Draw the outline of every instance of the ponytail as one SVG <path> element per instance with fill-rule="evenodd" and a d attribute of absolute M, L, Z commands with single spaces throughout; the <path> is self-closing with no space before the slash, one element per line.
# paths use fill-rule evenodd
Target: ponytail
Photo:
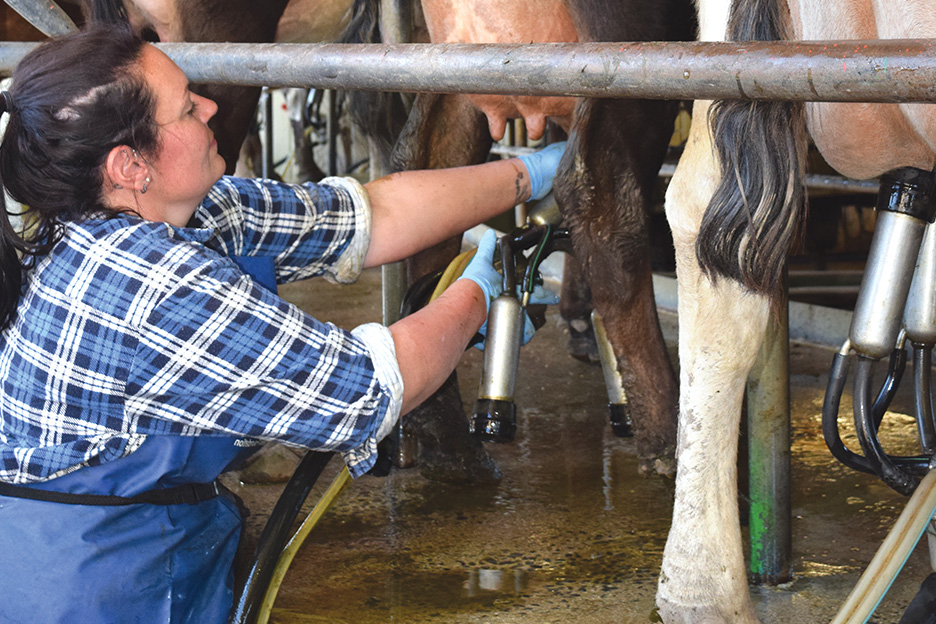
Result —
<path fill-rule="evenodd" d="M 155 121 L 155 101 L 138 66 L 145 43 L 127 27 L 91 24 L 81 31 L 46 41 L 24 57 L 14 71 L 9 92 L 0 92 L 0 112 L 9 116 L 0 148 L 0 259 L 0 331 L 12 324 L 28 272 L 42 255 L 47 255 L 62 237 L 67 223 L 84 220 L 93 214 L 114 214 L 102 197 L 106 156 L 114 146 L 126 145 L 147 153 L 158 152 L 158 127 Z M 27 207 L 22 216 L 29 226 L 17 229 L 4 195 Z"/>
<path fill-rule="evenodd" d="M 25 243 L 10 220 L 11 214 L 7 206 L 6 195 L 2 178 L 0 178 L 0 207 L 2 211 L 0 218 L 0 330 L 5 329 L 14 319 L 17 305 L 24 280 L 24 270 L 20 258 L 20 254 L 25 246 Z M 0 114 L 12 112 L 12 99 L 8 91 L 1 91 L 0 96 Z"/>

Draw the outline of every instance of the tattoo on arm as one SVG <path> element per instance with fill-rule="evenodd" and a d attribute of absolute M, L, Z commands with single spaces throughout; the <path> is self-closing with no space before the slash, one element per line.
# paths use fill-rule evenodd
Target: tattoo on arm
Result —
<path fill-rule="evenodd" d="M 518 168 L 515 180 L 515 198 L 514 203 L 518 204 L 522 202 L 524 197 L 528 197 L 530 193 L 529 182 L 526 175 Z"/>

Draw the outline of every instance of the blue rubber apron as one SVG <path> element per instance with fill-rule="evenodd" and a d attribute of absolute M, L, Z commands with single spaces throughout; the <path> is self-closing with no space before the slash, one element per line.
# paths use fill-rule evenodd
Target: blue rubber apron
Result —
<path fill-rule="evenodd" d="M 224 495 L 197 504 L 102 506 L 75 505 L 0 496 L 0 567 L 4 578 L 0 595 L 0 622 L 39 624 L 177 623 L 220 624 L 228 621 L 233 602 L 233 562 L 240 536 L 241 520 L 235 501 Z M 253 451 L 236 445 L 236 438 L 223 437 L 149 436 L 137 451 L 121 459 L 76 471 L 33 487 L 77 494 L 132 496 L 148 490 L 213 481 L 221 472 Z M 275 291 L 272 258 L 249 264 L 236 257 L 235 261 L 259 282 Z"/>

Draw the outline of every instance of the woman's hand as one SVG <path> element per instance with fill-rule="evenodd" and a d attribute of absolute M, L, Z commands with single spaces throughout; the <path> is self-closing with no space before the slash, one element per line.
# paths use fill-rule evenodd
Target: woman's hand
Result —
<path fill-rule="evenodd" d="M 475 254 L 458 279 L 468 279 L 474 281 L 482 290 L 486 297 L 486 311 L 490 312 L 490 303 L 503 291 L 503 278 L 496 270 L 493 265 L 494 253 L 496 249 L 497 239 L 494 230 L 489 230 L 484 233 L 480 241 Z"/>
<path fill-rule="evenodd" d="M 531 186 L 531 199 L 542 199 L 551 191 L 556 172 L 566 145 L 565 141 L 551 144 L 539 151 L 519 156 L 519 158 L 527 168 L 529 174 Z"/>
<path fill-rule="evenodd" d="M 403 259 L 492 218 L 530 198 L 542 198 L 550 191 L 565 145 L 562 141 L 523 157 L 493 161 L 478 165 L 434 170 L 405 171 L 384 177 L 365 184 L 372 205 L 372 231 L 364 266 L 371 267 Z"/>

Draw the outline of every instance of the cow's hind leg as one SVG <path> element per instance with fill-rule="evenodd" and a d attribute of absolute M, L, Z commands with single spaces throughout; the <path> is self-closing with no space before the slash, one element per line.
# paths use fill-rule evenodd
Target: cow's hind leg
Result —
<path fill-rule="evenodd" d="M 491 143 L 485 118 L 463 97 L 421 94 L 417 97 L 394 154 L 395 169 L 424 169 L 460 166 L 484 162 L 489 152 Z M 495 481 L 500 478 L 500 471 L 480 442 L 469 433 L 456 375 L 454 372 L 435 394 L 405 417 L 403 430 L 414 435 L 419 444 L 418 462 L 421 473 L 428 478 L 436 481 L 478 483 Z M 410 283 L 421 277 L 446 266 L 458 253 L 461 241 L 459 237 L 442 243 L 419 254 L 407 262 L 407 275 Z"/>
<path fill-rule="evenodd" d="M 591 292 L 586 278 L 576 258 L 570 255 L 565 257 L 559 311 L 569 333 L 567 350 L 572 357 L 585 362 L 595 363 L 600 360 L 599 349 L 592 324 L 591 315 L 593 309 Z"/>
<path fill-rule="evenodd" d="M 675 104 L 620 100 L 584 100 L 578 104 L 563 167 L 555 184 L 558 201 L 573 238 L 575 254 L 588 281 L 596 310 L 600 313 L 618 361 L 634 425 L 634 435 L 642 471 L 672 475 L 676 433 L 677 384 L 660 329 L 653 292 L 650 261 L 648 203 L 672 132 Z"/>
<path fill-rule="evenodd" d="M 685 151 L 667 193 L 666 210 L 674 240 L 677 261 L 680 382 L 678 461 L 673 518 L 665 549 L 656 603 L 666 624 L 747 624 L 757 621 L 751 608 L 740 533 L 737 499 L 737 459 L 739 423 L 746 380 L 764 336 L 769 306 L 767 298 L 752 294 L 724 277 L 715 282 L 701 273 L 694 248 L 702 216 L 719 175 L 707 124 L 694 122 Z M 696 102 L 692 119 L 707 120 L 708 103 Z"/>

